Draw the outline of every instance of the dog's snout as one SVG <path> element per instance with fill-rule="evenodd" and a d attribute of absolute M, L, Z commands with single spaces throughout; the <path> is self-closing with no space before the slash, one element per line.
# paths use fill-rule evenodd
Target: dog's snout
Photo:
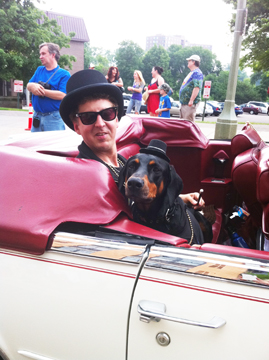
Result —
<path fill-rule="evenodd" d="M 127 185 L 129 189 L 134 191 L 135 190 L 141 190 L 142 187 L 143 189 L 144 184 L 144 180 L 140 178 L 129 178 Z"/>

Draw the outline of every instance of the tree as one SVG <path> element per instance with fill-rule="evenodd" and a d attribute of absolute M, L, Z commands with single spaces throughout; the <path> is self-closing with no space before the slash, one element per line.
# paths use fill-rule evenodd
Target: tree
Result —
<path fill-rule="evenodd" d="M 241 59 L 240 62 L 240 68 L 249 67 L 256 71 L 262 71 L 260 70 L 269 71 L 269 39 L 268 35 L 269 31 L 269 0 L 248 0 L 247 2 L 248 12 L 246 28 L 246 34 L 245 38 L 242 43 L 242 50 L 247 52 Z M 227 3 L 232 3 L 236 9 L 237 1 L 235 0 L 223 0 Z M 231 19 L 231 30 L 234 27 L 235 19 Z"/>
<path fill-rule="evenodd" d="M 120 72 L 120 75 L 123 80 L 125 89 L 128 86 L 132 86 L 133 82 L 133 74 L 135 70 L 141 70 L 141 60 L 144 54 L 144 50 L 137 44 L 132 41 L 124 41 L 119 44 L 121 46 L 116 50 L 116 54 L 115 58 L 117 66 Z"/>
<path fill-rule="evenodd" d="M 56 43 L 61 47 L 69 47 L 70 37 L 75 35 L 71 32 L 69 37 L 65 36 L 61 31 L 61 27 L 57 24 L 56 20 L 49 20 L 42 11 L 38 10 L 33 4 L 31 0 L 0 0 L 0 78 L 4 80 L 17 79 L 23 80 L 25 84 L 27 83 L 40 63 L 39 56 L 39 45 L 44 42 L 52 42 Z M 71 61 L 75 61 L 74 56 L 62 55 L 58 65 L 72 67 Z"/>
<path fill-rule="evenodd" d="M 204 75 L 205 76 L 209 74 L 214 74 L 218 75 L 222 69 L 220 61 L 217 60 L 215 55 L 210 51 L 201 47 L 187 47 L 183 48 L 178 45 L 173 45 L 168 48 L 168 53 L 170 58 L 170 62 L 169 64 L 172 77 L 172 85 L 174 92 L 179 90 L 183 81 L 190 71 L 187 65 L 187 58 L 194 54 L 199 54 L 201 59 L 200 68 Z"/>
<path fill-rule="evenodd" d="M 145 55 L 142 61 L 143 77 L 148 85 L 151 81 L 152 77 L 151 72 L 153 67 L 156 66 L 162 67 L 164 71 L 162 74 L 163 77 L 168 84 L 172 86 L 171 81 L 172 83 L 172 79 L 171 72 L 169 66 L 170 58 L 168 53 L 162 46 L 158 46 L 158 48 L 155 44 Z"/>
<path fill-rule="evenodd" d="M 106 51 L 104 49 L 96 47 L 90 47 L 90 43 L 85 43 L 84 46 L 84 69 L 88 69 L 91 63 L 95 66 L 95 69 L 105 74 L 106 74 L 109 67 L 115 65 L 115 55 L 113 52 L 109 51 L 110 50 Z"/>

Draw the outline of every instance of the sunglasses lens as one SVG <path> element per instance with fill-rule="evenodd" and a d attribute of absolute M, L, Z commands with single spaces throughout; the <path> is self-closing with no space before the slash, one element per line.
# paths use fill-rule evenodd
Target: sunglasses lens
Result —
<path fill-rule="evenodd" d="M 89 125 L 93 124 L 97 120 L 97 116 L 100 115 L 104 121 L 111 121 L 115 119 L 117 114 L 117 107 L 112 107 L 103 110 L 99 112 L 90 112 L 80 113 L 76 115 L 81 119 L 81 122 L 85 125 Z"/>
<path fill-rule="evenodd" d="M 93 124 L 96 120 L 97 119 L 97 115 L 98 114 L 89 112 L 87 113 L 88 112 L 80 114 L 80 118 L 82 123 L 85 125 L 89 125 Z"/>
<path fill-rule="evenodd" d="M 107 121 L 111 121 L 115 119 L 116 115 L 116 108 L 110 108 L 103 110 L 100 115 L 103 119 L 103 120 Z"/>

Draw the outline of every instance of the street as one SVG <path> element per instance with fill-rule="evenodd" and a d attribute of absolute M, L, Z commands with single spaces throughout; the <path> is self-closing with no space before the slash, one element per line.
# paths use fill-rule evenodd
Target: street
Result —
<path fill-rule="evenodd" d="M 30 132 L 25 130 L 28 126 L 28 111 L 10 111 L 0 110 L 0 144 L 9 139 L 15 139 L 29 133 Z M 246 122 L 250 122 L 255 128 L 257 130 L 264 141 L 269 141 L 269 116 L 266 114 L 251 115 L 247 113 L 242 114 L 237 117 L 238 123 L 237 132 L 239 132 L 242 128 Z M 208 117 L 205 117 L 203 122 L 201 117 L 196 117 L 196 123 L 200 128 L 204 135 L 210 139 L 214 139 L 215 128 L 215 124 L 217 120 L 217 117 L 212 116 Z M 143 116 L 148 116 L 150 115 L 144 114 L 140 114 Z M 66 131 L 71 131 L 68 127 Z M 177 119 L 176 117 L 172 117 L 172 119 Z M 124 120 L 124 117 L 121 119 Z"/>

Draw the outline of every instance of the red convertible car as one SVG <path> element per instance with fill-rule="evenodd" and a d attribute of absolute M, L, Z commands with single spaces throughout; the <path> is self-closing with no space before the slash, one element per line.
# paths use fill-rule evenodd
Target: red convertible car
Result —
<path fill-rule="evenodd" d="M 231 140 L 207 140 L 197 125 L 186 120 L 157 119 L 141 116 L 123 118 L 117 133 L 117 150 L 127 158 L 147 146 L 152 139 L 162 139 L 168 146 L 167 154 L 184 182 L 184 193 L 204 190 L 203 196 L 212 218 L 213 241 L 202 245 L 189 245 L 187 240 L 156 231 L 134 222 L 129 208 L 106 167 L 96 161 L 76 158 L 80 136 L 70 132 L 53 132 L 30 134 L 25 138 L 0 147 L 0 204 L 1 208 L 0 225 L 0 360 L 89 360 L 128 360 L 224 359 L 268 359 L 269 304 L 269 148 L 250 124 L 246 124 L 242 131 Z"/>

